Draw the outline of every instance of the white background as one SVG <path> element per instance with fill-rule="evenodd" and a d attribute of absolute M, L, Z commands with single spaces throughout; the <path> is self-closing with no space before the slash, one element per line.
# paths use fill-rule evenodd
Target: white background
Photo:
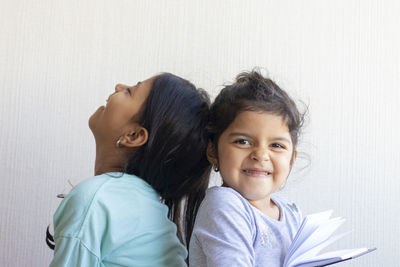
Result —
<path fill-rule="evenodd" d="M 299 148 L 303 153 L 283 192 L 296 202 L 306 214 L 333 208 L 335 215 L 346 217 L 347 221 L 340 231 L 354 229 L 353 233 L 331 248 L 378 247 L 377 252 L 340 265 L 369 267 L 384 266 L 398 266 L 400 227 L 400 175 L 399 107 L 400 95 L 400 33 L 399 26 L 400 2 L 396 0 L 379 0 L 227 1 L 142 1 L 71 0 L 65 1 L 43 0 L 1 0 L 0 9 L 0 163 L 1 177 L 0 198 L 1 218 L 0 241 L 0 266 L 47 266 L 53 254 L 45 245 L 45 231 L 59 202 L 56 194 L 69 192 L 68 180 L 75 184 L 93 174 L 94 142 L 86 121 L 99 105 L 103 105 L 117 82 L 132 84 L 165 70 L 193 81 L 197 86 L 207 89 L 214 98 L 222 85 L 232 81 L 239 72 L 260 66 L 296 99 L 302 100 L 309 105 L 309 119 Z"/>

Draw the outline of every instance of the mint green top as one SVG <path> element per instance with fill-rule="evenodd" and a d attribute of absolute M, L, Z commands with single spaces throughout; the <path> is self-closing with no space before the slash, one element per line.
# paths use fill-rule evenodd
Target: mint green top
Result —
<path fill-rule="evenodd" d="M 185 247 L 179 242 L 176 234 L 177 230 L 175 224 L 169 220 L 167 216 L 168 210 L 167 206 L 160 202 L 160 197 L 151 186 L 141 179 L 133 175 L 118 173 L 107 173 L 86 180 L 76 186 L 61 203 L 54 216 L 54 232 L 55 244 L 54 257 L 50 266 L 150 266 L 186 266 L 185 261 L 187 254 Z"/>

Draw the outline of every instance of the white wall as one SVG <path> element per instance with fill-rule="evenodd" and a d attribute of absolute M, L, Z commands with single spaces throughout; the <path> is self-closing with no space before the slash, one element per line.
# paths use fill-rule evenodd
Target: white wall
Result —
<path fill-rule="evenodd" d="M 238 72 L 257 66 L 265 67 L 274 79 L 293 95 L 309 104 L 310 116 L 300 149 L 312 158 L 306 170 L 294 172 L 284 192 L 297 202 L 305 214 L 332 208 L 336 215 L 349 219 L 341 230 L 355 229 L 354 233 L 339 243 L 339 247 L 377 246 L 379 251 L 340 266 L 398 266 L 400 227 L 398 192 L 400 188 L 399 166 L 400 162 L 399 117 L 400 51 L 399 24 L 400 2 L 396 0 L 379 1 L 375 0 L 231 1 L 137 1 L 73 0 L 65 1 L 43 0 L 0 1 L 0 148 L 1 187 L 0 192 L 1 221 L 0 236 L 0 266 L 45 266 L 51 261 L 52 252 L 45 246 L 44 233 L 59 202 L 55 195 L 69 190 L 68 180 L 75 184 L 93 173 L 94 143 L 86 121 L 98 106 L 103 104 L 117 82 L 135 83 L 160 71 L 169 71 L 189 79 L 215 96 L 223 83 L 230 82 Z M 308 163 L 300 159 L 299 166 Z"/>

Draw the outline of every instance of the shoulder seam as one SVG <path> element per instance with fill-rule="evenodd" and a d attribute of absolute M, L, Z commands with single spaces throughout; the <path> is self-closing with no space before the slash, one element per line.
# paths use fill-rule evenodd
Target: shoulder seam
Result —
<path fill-rule="evenodd" d="M 70 236 L 61 235 L 60 237 L 59 235 L 59 238 L 74 239 L 78 241 L 81 245 L 87 249 L 90 254 L 92 254 L 99 262 L 101 261 L 100 257 L 89 248 L 81 239 L 76 237 Z"/>
<path fill-rule="evenodd" d="M 84 225 L 87 220 L 88 215 L 89 211 L 93 204 L 93 202 L 99 191 L 105 184 L 109 182 L 109 179 L 107 179 L 101 184 L 93 194 L 92 198 L 89 203 L 89 204 L 86 209 L 84 213 L 84 219 L 82 221 L 81 225 L 79 226 L 79 230 L 78 230 L 76 235 L 79 236 L 81 234 L 82 230 L 82 229 Z M 76 238 L 78 238 L 80 240 L 77 236 Z"/>

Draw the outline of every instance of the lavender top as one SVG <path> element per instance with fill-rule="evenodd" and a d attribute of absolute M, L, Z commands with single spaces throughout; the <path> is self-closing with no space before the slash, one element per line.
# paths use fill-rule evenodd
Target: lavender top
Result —
<path fill-rule="evenodd" d="M 301 223 L 301 214 L 294 203 L 276 194 L 272 194 L 271 198 L 280 210 L 280 220 L 275 220 L 270 218 L 253 206 L 235 190 L 225 187 L 213 187 L 208 189 L 197 216 L 189 247 L 189 260 L 190 266 L 211 266 L 222 267 L 227 266 L 231 267 L 238 266 L 260 266 L 264 267 L 273 266 L 283 266 L 284 259 L 290 245 Z"/>

